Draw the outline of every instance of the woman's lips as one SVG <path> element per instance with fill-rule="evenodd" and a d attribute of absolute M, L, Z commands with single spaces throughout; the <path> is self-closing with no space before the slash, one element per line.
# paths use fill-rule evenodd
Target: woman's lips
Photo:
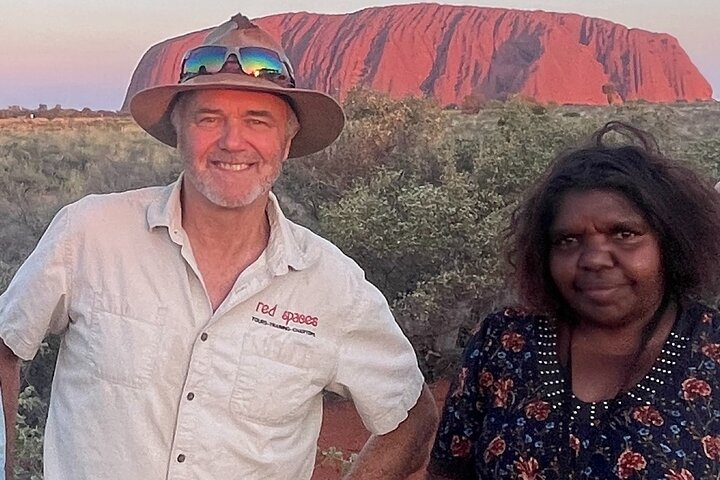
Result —
<path fill-rule="evenodd" d="M 600 303 L 608 303 L 617 299 L 618 292 L 628 284 L 623 283 L 580 283 L 576 285 L 576 290 L 585 297 L 590 299 L 595 302 Z"/>

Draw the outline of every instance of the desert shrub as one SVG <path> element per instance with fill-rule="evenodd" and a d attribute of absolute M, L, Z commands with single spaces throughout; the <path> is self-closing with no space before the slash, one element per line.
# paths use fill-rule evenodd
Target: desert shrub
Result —
<path fill-rule="evenodd" d="M 486 104 L 486 100 L 483 95 L 478 93 L 465 96 L 462 101 L 460 108 L 463 114 L 476 114 L 480 112 Z"/>
<path fill-rule="evenodd" d="M 323 204 L 319 212 L 321 231 L 351 256 L 361 262 L 370 280 L 378 286 L 392 303 L 396 316 L 415 347 L 426 374 L 431 378 L 455 359 L 459 346 L 456 340 L 483 315 L 508 297 L 502 287 L 505 270 L 499 252 L 498 237 L 510 210 L 522 193 L 543 170 L 557 151 L 576 141 L 581 133 L 579 128 L 569 131 L 567 126 L 534 105 L 517 100 L 507 104 L 491 128 L 454 142 L 447 139 L 432 151 L 433 155 L 407 150 L 395 160 L 368 176 L 356 178 L 351 188 L 340 195 L 338 200 Z M 433 173 L 417 175 L 407 171 Z"/>
<path fill-rule="evenodd" d="M 45 422 L 33 422 L 28 420 L 27 415 L 37 412 L 43 412 L 47 415 L 47 401 L 40 397 L 31 385 L 20 392 L 19 403 L 19 410 L 16 427 L 17 435 L 15 453 L 15 479 L 20 480 L 42 480 L 42 447 L 44 427 Z"/>
<path fill-rule="evenodd" d="M 435 178 L 441 173 L 443 166 L 438 161 L 448 140 L 443 134 L 447 126 L 447 119 L 438 105 L 429 100 L 410 97 L 397 102 L 383 94 L 356 89 L 349 93 L 345 105 L 347 120 L 346 127 L 339 139 L 330 147 L 323 151 L 307 157 L 286 162 L 285 173 L 278 186 L 280 190 L 297 199 L 313 199 L 312 214 L 317 215 L 318 202 L 335 201 L 359 178 L 367 178 L 381 168 L 404 171 L 406 175 L 426 181 Z M 406 161 L 408 157 L 423 160 L 419 162 Z"/>
<path fill-rule="evenodd" d="M 346 454 L 346 453 L 336 447 L 330 447 L 326 450 L 322 450 L 320 454 L 322 458 L 320 465 L 331 465 L 340 475 L 344 475 L 348 473 L 353 463 L 357 458 L 358 454 L 350 452 Z"/>

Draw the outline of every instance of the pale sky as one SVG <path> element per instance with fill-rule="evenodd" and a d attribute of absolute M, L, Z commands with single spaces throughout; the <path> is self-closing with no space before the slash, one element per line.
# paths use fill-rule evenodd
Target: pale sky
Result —
<path fill-rule="evenodd" d="M 239 11 L 252 18 L 291 11 L 305 11 L 321 13 L 347 13 L 374 6 L 418 2 L 381 0 L 259 0 L 251 2 L 232 0 L 0 0 L 0 63 L 4 66 L 0 82 L 0 109 L 13 104 L 35 109 L 41 103 L 66 107 L 116 110 L 120 108 L 132 73 L 143 53 L 155 43 L 192 31 L 217 25 Z M 603 18 L 631 27 L 674 35 L 713 87 L 715 99 L 720 96 L 720 0 L 535 0 L 489 0 L 485 2 L 474 1 L 441 3 L 567 12 Z"/>

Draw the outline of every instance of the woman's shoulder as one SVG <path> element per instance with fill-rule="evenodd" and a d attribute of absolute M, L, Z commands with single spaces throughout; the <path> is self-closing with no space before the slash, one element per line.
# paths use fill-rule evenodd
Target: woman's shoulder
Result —
<path fill-rule="evenodd" d="M 704 303 L 697 301 L 685 301 L 682 306 L 682 323 L 688 326 L 688 330 L 694 332 L 694 336 L 700 335 L 706 337 L 712 337 L 720 340 L 720 313 L 717 308 L 711 307 Z"/>
<path fill-rule="evenodd" d="M 484 320 L 479 323 L 474 332 L 476 332 L 485 328 L 493 329 L 524 328 L 533 327 L 543 323 L 547 323 L 549 319 L 547 316 L 522 307 L 509 306 L 489 314 Z"/>
<path fill-rule="evenodd" d="M 687 301 L 682 303 L 682 312 L 674 333 L 674 341 L 689 346 L 687 354 L 689 365 L 695 365 L 698 357 L 702 359 L 708 357 L 713 361 L 709 363 L 715 371 L 716 364 L 720 364 L 720 313 L 717 309 L 697 301 Z"/>
<path fill-rule="evenodd" d="M 720 322 L 720 312 L 717 307 L 714 307 L 700 301 L 691 300 L 686 302 L 684 308 L 692 315 L 700 317 L 705 317 L 703 321 L 708 321 L 708 319 L 714 319 L 715 322 Z"/>
<path fill-rule="evenodd" d="M 482 320 L 478 324 L 472 331 L 469 343 L 474 345 L 500 342 L 505 337 L 509 335 L 521 335 L 525 337 L 532 337 L 536 335 L 539 328 L 547 328 L 551 321 L 548 316 L 520 307 L 506 307 L 489 314 Z"/>

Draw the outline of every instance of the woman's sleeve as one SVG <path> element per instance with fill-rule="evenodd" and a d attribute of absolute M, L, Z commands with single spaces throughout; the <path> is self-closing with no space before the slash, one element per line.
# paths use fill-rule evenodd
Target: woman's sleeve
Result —
<path fill-rule="evenodd" d="M 483 322 L 481 329 L 470 340 L 464 352 L 462 365 L 451 383 L 445 403 L 428 466 L 428 472 L 450 479 L 478 479 L 475 468 L 475 443 L 482 427 L 482 413 L 480 409 L 478 381 L 482 362 L 483 352 L 490 317 Z"/>

